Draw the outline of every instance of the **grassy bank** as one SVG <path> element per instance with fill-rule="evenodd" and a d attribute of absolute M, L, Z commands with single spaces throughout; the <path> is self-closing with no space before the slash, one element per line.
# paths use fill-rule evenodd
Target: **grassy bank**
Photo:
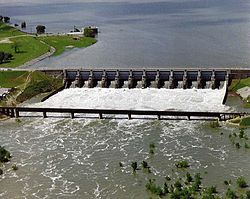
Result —
<path fill-rule="evenodd" d="M 58 79 L 48 76 L 41 72 L 35 71 L 30 72 L 16 71 L 1 71 L 0 74 L 0 87 L 4 87 L 13 88 L 14 92 L 13 92 L 4 100 L 0 102 L 1 105 L 8 105 L 12 106 L 23 102 L 28 99 L 32 98 L 38 94 L 46 92 L 51 92 L 55 90 L 56 90 L 62 86 L 62 79 Z"/>
<path fill-rule="evenodd" d="M 233 92 L 237 92 L 240 89 L 246 87 L 250 87 L 250 78 L 245 78 L 247 79 L 237 79 L 233 80 L 229 88 L 229 91 Z M 245 99 L 243 99 L 244 103 L 244 107 L 246 108 L 250 108 L 250 96 L 249 96 Z"/>
<path fill-rule="evenodd" d="M 1 22 L 0 23 L 0 39 L 8 37 L 23 35 L 25 34 L 20 31 L 8 25 Z"/>
<path fill-rule="evenodd" d="M 39 37 L 39 40 L 41 40 L 52 46 L 56 49 L 56 52 L 52 55 L 55 56 L 62 54 L 66 49 L 75 48 L 80 48 L 87 47 L 96 43 L 96 39 L 87 37 L 81 37 L 78 39 L 76 39 L 71 36 L 47 36 L 43 37 Z"/>
<path fill-rule="evenodd" d="M 229 88 L 229 91 L 231 91 L 235 92 L 240 89 L 247 86 L 249 87 L 250 85 L 250 78 L 245 78 L 247 79 L 234 79 L 231 84 Z"/>
<path fill-rule="evenodd" d="M 7 68 L 14 68 L 24 64 L 27 62 L 32 60 L 50 51 L 50 46 L 55 48 L 56 52 L 53 54 L 54 56 L 59 55 L 67 49 L 72 48 L 80 48 L 87 47 L 97 42 L 97 40 L 93 38 L 89 38 L 85 37 L 75 38 L 72 36 L 38 36 L 34 35 L 26 34 L 8 25 L 4 24 L 0 22 L 0 51 L 12 54 L 13 58 L 9 61 L 0 64 L 0 67 Z M 15 45 L 17 47 L 15 50 Z"/>
<path fill-rule="evenodd" d="M 22 37 L 18 37 L 10 39 L 11 42 L 14 42 L 12 43 L 4 43 L 0 45 L 0 51 L 1 51 L 13 54 L 13 59 L 8 62 L 7 62 L 0 64 L 0 67 L 5 67 L 12 68 L 17 67 L 25 63 L 42 55 L 48 52 L 50 48 L 46 45 L 42 43 L 37 39 L 34 37 L 28 36 L 24 36 Z M 15 42 L 19 46 L 18 48 L 18 52 L 15 52 L 13 46 Z"/>

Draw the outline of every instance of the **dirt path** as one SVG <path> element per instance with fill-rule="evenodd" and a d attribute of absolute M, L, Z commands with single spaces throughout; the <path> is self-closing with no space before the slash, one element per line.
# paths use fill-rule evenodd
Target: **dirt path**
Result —
<path fill-rule="evenodd" d="M 27 36 L 34 37 L 33 35 L 16 35 L 18 36 L 5 37 L 1 39 L 0 40 L 0 44 L 9 43 L 13 43 L 10 39 L 14 38 L 25 37 L 29 37 Z"/>

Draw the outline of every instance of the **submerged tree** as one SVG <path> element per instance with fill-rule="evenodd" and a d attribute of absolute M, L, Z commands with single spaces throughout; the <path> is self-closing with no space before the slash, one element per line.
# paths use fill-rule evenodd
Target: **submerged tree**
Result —
<path fill-rule="evenodd" d="M 38 34 L 44 34 L 45 32 L 46 27 L 43 25 L 39 25 L 36 27 L 37 33 Z"/>

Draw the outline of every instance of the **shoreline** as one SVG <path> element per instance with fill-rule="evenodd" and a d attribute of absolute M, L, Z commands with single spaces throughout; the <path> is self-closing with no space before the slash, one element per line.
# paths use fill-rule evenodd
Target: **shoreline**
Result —
<path fill-rule="evenodd" d="M 70 45 L 70 49 L 79 48 L 85 48 L 90 46 L 94 44 L 98 41 L 96 38 L 86 37 L 84 35 L 80 36 L 63 35 L 53 34 L 42 34 L 40 35 L 28 33 L 21 30 L 8 24 L 0 22 L 0 29 L 7 27 L 7 30 L 3 30 L 2 34 L 5 36 L 1 37 L 0 35 L 0 44 L 2 44 L 2 48 L 0 45 L 0 51 L 6 52 L 12 54 L 13 58 L 8 62 L 4 62 L 0 64 L 0 68 L 12 68 L 24 68 L 35 64 L 51 56 L 56 56 L 62 54 Z M 18 43 L 20 49 L 19 50 L 23 53 L 15 52 L 13 54 L 13 47 L 10 46 L 14 43 Z M 34 54 L 36 53 L 39 54 L 39 52 L 43 52 L 39 56 Z M 32 48 L 28 47 L 29 45 L 33 45 Z M 16 39 L 13 42 L 12 39 Z M 43 49 L 39 48 L 43 46 Z"/>

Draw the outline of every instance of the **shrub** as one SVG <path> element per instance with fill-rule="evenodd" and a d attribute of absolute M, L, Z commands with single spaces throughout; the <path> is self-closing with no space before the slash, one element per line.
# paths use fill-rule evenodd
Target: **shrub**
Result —
<path fill-rule="evenodd" d="M 210 195 L 216 193 L 217 193 L 216 186 L 212 186 L 207 188 L 206 189 L 206 193 Z"/>
<path fill-rule="evenodd" d="M 169 191 L 167 183 L 164 183 L 163 190 L 165 196 L 167 193 L 169 193 Z"/>
<path fill-rule="evenodd" d="M 190 173 L 188 171 L 186 174 L 186 180 L 188 183 L 192 182 L 193 179 Z"/>
<path fill-rule="evenodd" d="M 228 187 L 226 194 L 227 197 L 231 199 L 237 199 L 237 195 L 236 195 L 235 191 L 234 191 L 229 188 Z"/>
<path fill-rule="evenodd" d="M 149 179 L 149 180 L 145 186 L 147 190 L 151 192 L 153 194 L 160 196 L 160 197 L 164 195 L 164 192 L 161 187 L 160 187 L 155 184 L 155 180 L 153 180 Z"/>
<path fill-rule="evenodd" d="M 146 161 L 142 161 L 142 163 L 141 163 L 143 168 L 145 169 L 149 168 L 148 163 Z"/>
<path fill-rule="evenodd" d="M 149 147 L 150 151 L 149 152 L 150 154 L 154 154 L 155 144 L 153 142 L 149 144 Z"/>
<path fill-rule="evenodd" d="M 245 130 L 241 129 L 239 134 L 239 138 L 242 138 L 240 139 L 244 138 L 244 131 Z"/>
<path fill-rule="evenodd" d="M 134 173 L 137 169 L 137 162 L 132 162 L 131 164 L 131 168 L 132 166 Z"/>
<path fill-rule="evenodd" d="M 244 188 L 247 187 L 247 184 L 243 176 L 239 177 L 238 177 L 236 182 L 237 184 L 240 188 Z"/>
<path fill-rule="evenodd" d="M 151 148 L 154 149 L 155 147 L 155 145 L 152 141 L 149 145 L 150 150 Z"/>
<path fill-rule="evenodd" d="M 235 143 L 236 148 L 239 149 L 241 147 L 239 143 L 237 143 L 239 142 Z"/>
<path fill-rule="evenodd" d="M 10 161 L 11 156 L 9 151 L 8 151 L 3 147 L 0 146 L 0 162 L 6 162 Z"/>
<path fill-rule="evenodd" d="M 175 165 L 177 168 L 185 168 L 189 167 L 189 165 L 187 161 L 185 160 L 181 160 L 183 161 L 176 162 Z"/>
<path fill-rule="evenodd" d="M 152 154 L 154 154 L 154 150 L 152 149 L 150 149 L 149 153 Z"/>
<path fill-rule="evenodd" d="M 225 185 L 229 185 L 229 183 L 226 179 L 224 182 Z"/>
<path fill-rule="evenodd" d="M 165 178 L 168 182 L 169 181 L 171 180 L 170 176 L 166 176 Z"/>
<path fill-rule="evenodd" d="M 119 162 L 119 166 L 122 167 L 123 167 L 123 166 L 122 162 Z"/>
<path fill-rule="evenodd" d="M 211 129 L 212 128 L 216 128 L 220 127 L 219 122 L 218 120 L 214 120 L 216 121 L 211 121 L 210 124 Z"/>
<path fill-rule="evenodd" d="M 182 185 L 178 179 L 174 184 L 174 186 L 177 190 L 181 190 L 182 186 Z"/>
<path fill-rule="evenodd" d="M 1 168 L 0 170 L 0 175 L 4 174 L 3 173 L 3 170 Z"/>
<path fill-rule="evenodd" d="M 12 165 L 12 170 L 16 171 L 17 169 L 18 171 L 18 168 L 16 164 Z"/>
<path fill-rule="evenodd" d="M 246 191 L 246 199 L 250 199 L 250 191 Z"/>

